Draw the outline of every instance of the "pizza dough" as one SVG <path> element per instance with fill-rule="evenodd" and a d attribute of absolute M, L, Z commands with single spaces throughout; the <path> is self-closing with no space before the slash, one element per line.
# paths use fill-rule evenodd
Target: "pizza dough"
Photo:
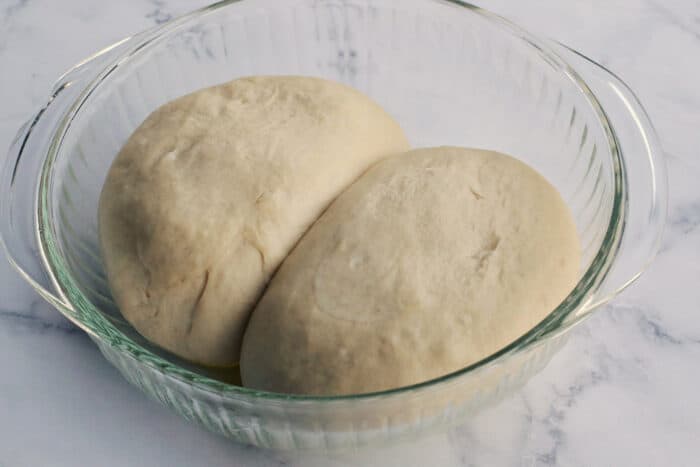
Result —
<path fill-rule="evenodd" d="M 190 94 L 168 103 L 151 114 L 127 141 L 109 171 L 99 202 L 99 233 L 105 266 L 112 293 L 123 315 L 143 336 L 184 358 L 211 366 L 229 366 L 237 363 L 244 326 L 267 281 L 304 232 L 334 198 L 374 162 L 387 155 L 408 149 L 407 139 L 395 121 L 377 105 L 353 89 L 337 83 L 307 77 L 256 77 L 241 79 Z"/>
<path fill-rule="evenodd" d="M 545 318 L 571 291 L 579 277 L 580 251 L 574 220 L 555 188 L 529 166 L 501 153 L 443 147 L 417 150 L 380 161 L 338 197 L 311 228 L 280 267 L 254 311 L 244 336 L 241 358 L 242 382 L 247 387 L 284 393 L 334 395 L 374 392 L 422 382 L 463 368 L 503 348 Z"/>

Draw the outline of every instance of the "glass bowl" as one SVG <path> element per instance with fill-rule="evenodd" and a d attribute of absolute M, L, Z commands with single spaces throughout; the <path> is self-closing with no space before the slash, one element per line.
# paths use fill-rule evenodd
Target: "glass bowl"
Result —
<path fill-rule="evenodd" d="M 560 44 L 536 38 L 499 17 L 477 7 L 457 1 L 421 0 L 287 0 L 223 1 L 117 43 L 78 64 L 58 80 L 45 105 L 22 128 L 12 146 L 1 179 L 2 240 L 12 264 L 41 295 L 92 338 L 106 358 L 134 385 L 186 418 L 241 442 L 277 449 L 346 449 L 422 433 L 460 421 L 518 387 L 545 365 L 575 324 L 614 296 L 639 275 L 656 253 L 666 213 L 666 178 L 657 139 L 646 114 L 628 86 L 604 68 Z M 399 121 L 414 146 L 456 145 L 486 148 L 512 154 L 540 171 L 558 188 L 574 214 L 584 253 L 580 281 L 570 295 L 533 329 L 493 355 L 459 371 L 428 382 L 378 393 L 335 397 L 305 397 L 250 390 L 219 379 L 216 371 L 190 365 L 148 343 L 122 318 L 110 295 L 97 242 L 97 201 L 108 167 L 128 136 L 151 111 L 167 101 L 205 86 L 252 74 L 314 75 L 344 82 L 371 96 Z"/>

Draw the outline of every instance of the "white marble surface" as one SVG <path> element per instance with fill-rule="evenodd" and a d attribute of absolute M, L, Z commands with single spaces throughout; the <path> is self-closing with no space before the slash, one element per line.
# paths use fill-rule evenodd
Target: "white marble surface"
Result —
<path fill-rule="evenodd" d="M 581 326 L 549 366 L 518 393 L 463 426 L 419 442 L 337 458 L 291 458 L 235 444 L 190 425 L 149 400 L 119 377 L 85 336 L 38 299 L 3 262 L 0 266 L 0 466 L 150 465 L 159 466 L 279 466 L 351 465 L 516 466 L 547 465 L 582 466 L 696 466 L 700 437 L 700 210 L 700 3 L 696 0 L 519 0 L 481 0 L 479 5 L 503 14 L 536 33 L 556 38 L 602 62 L 623 77 L 639 94 L 659 132 L 668 159 L 670 182 L 670 219 L 661 254 L 649 272 L 632 288 Z M 203 0 L 132 0 L 116 2 L 85 0 L 0 0 L 0 147 L 5 148 L 21 123 L 44 101 L 51 83 L 63 70 L 90 53 L 118 39 L 207 3 Z"/>

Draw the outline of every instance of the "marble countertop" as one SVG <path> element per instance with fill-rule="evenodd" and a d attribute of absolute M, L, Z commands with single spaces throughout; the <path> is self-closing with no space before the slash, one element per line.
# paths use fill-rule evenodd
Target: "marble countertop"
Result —
<path fill-rule="evenodd" d="M 103 358 L 89 339 L 33 294 L 2 259 L 0 263 L 0 467 L 100 465 L 197 466 L 313 466 L 317 465 L 438 466 L 522 466 L 545 465 L 580 466 L 696 466 L 700 439 L 700 339 L 700 90 L 700 3 L 696 0 L 520 0 L 484 0 L 475 2 L 513 20 L 535 33 L 558 39 L 606 65 L 621 76 L 637 92 L 655 124 L 667 157 L 670 182 L 669 223 L 660 254 L 647 274 L 621 296 L 575 330 L 572 337 L 551 363 L 519 392 L 464 425 L 414 443 L 333 458 L 288 456 L 239 445 L 190 425 L 129 386 Z M 86 0 L 0 0 L 0 147 L 6 148 L 18 127 L 45 99 L 52 82 L 69 66 L 111 42 L 205 4 L 207 0 L 133 0 L 114 2 Z"/>

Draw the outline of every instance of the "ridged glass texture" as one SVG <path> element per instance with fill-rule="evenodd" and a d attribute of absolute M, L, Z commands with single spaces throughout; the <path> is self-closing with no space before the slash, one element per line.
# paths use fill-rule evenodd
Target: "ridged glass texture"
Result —
<path fill-rule="evenodd" d="M 293 449 L 353 447 L 418 433 L 460 420 L 519 386 L 546 363 L 562 337 L 536 339 L 587 299 L 619 231 L 619 162 L 601 114 L 562 62 L 545 52 L 523 34 L 485 12 L 444 1 L 257 1 L 230 2 L 178 21 L 140 42 L 106 70 L 76 108 L 45 172 L 39 194 L 43 245 L 56 282 L 107 358 L 137 387 L 187 418 L 234 439 L 265 447 Z M 319 76 L 347 83 L 372 97 L 399 121 L 414 146 L 455 145 L 493 149 L 514 155 L 538 170 L 558 188 L 574 213 L 583 248 L 582 283 L 547 321 L 491 361 L 430 384 L 366 397 L 342 398 L 296 398 L 247 390 L 213 380 L 209 371 L 187 364 L 149 344 L 122 318 L 109 292 L 97 239 L 97 201 L 108 167 L 132 131 L 159 105 L 200 88 L 253 74 L 286 74 Z"/>

